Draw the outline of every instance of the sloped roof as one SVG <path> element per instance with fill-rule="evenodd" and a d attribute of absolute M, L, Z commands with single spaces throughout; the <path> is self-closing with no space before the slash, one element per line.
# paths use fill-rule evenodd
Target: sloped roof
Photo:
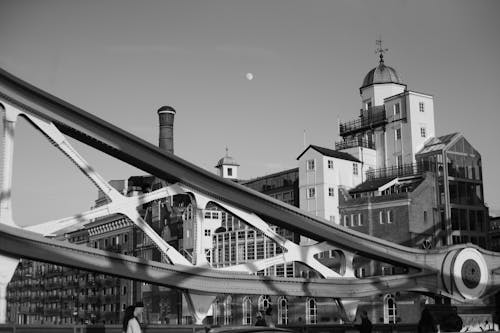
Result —
<path fill-rule="evenodd" d="M 366 181 L 354 188 L 348 191 L 352 194 L 355 193 L 374 191 L 396 178 L 397 177 L 390 177 L 392 178 L 387 178 L 370 180 Z"/>
<path fill-rule="evenodd" d="M 311 148 L 317 151 L 322 155 L 340 159 L 361 163 L 361 161 L 353 156 L 347 153 L 334 150 L 314 145 L 309 145 L 297 158 L 298 161 L 302 156 L 304 154 Z"/>
<path fill-rule="evenodd" d="M 436 151 L 441 151 L 445 149 L 454 139 L 461 135 L 461 134 L 457 132 L 455 133 L 448 134 L 438 137 L 433 137 L 428 140 L 424 143 L 424 146 L 416 155 L 428 153 Z"/>

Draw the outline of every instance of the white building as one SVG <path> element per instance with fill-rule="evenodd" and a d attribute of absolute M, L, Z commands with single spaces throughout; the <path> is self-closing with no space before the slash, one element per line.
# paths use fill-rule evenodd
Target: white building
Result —
<path fill-rule="evenodd" d="M 338 149 L 352 154 L 352 147 L 362 147 L 373 150 L 375 154 L 375 169 L 390 167 L 399 167 L 405 164 L 415 163 L 415 154 L 422 148 L 425 141 L 435 135 L 433 96 L 426 94 L 407 90 L 407 86 L 403 83 L 395 69 L 385 65 L 382 53 L 381 55 L 379 65 L 367 73 L 360 88 L 360 93 L 362 108 L 358 119 L 340 124 L 339 133 L 344 140 L 336 145 Z M 354 155 L 359 159 L 363 161 L 361 156 Z"/>
<path fill-rule="evenodd" d="M 234 159 L 234 158 L 228 155 L 228 148 L 226 148 L 226 155 L 218 161 L 217 165 L 214 167 L 218 169 L 218 175 L 223 178 L 233 180 L 235 181 L 238 180 L 238 167 L 240 166 Z"/>
<path fill-rule="evenodd" d="M 316 216 L 322 217 L 336 224 L 339 224 L 339 215 L 338 211 L 339 197 L 339 187 L 343 186 L 347 188 L 351 188 L 360 184 L 363 180 L 363 165 L 360 160 L 347 153 L 334 150 L 313 145 L 309 145 L 297 158 L 299 162 L 299 188 L 300 208 Z"/>
<path fill-rule="evenodd" d="M 299 186 L 300 208 L 314 215 L 322 217 L 336 224 L 343 224 L 339 219 L 339 188 L 353 188 L 367 180 L 366 172 L 387 172 L 382 168 L 395 169 L 415 163 L 415 154 L 424 147 L 424 142 L 435 135 L 433 96 L 408 90 L 407 87 L 393 68 L 385 65 L 382 53 L 379 65 L 368 72 L 363 81 L 360 91 L 362 107 L 358 119 L 339 124 L 339 132 L 343 140 L 335 144 L 335 150 L 311 145 L 299 156 Z"/>

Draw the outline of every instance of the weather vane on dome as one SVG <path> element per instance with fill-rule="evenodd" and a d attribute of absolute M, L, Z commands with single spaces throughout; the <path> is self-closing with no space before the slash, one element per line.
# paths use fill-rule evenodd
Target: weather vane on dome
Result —
<path fill-rule="evenodd" d="M 382 46 L 382 42 L 381 35 L 377 41 L 376 39 L 377 50 L 376 48 L 375 53 L 379 53 L 380 61 L 382 63 L 384 62 L 383 58 L 383 54 L 387 52 L 388 50 L 386 47 L 385 50 Z"/>

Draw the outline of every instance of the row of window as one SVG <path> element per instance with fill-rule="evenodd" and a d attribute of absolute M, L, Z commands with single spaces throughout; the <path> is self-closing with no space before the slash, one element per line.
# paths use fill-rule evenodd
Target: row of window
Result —
<path fill-rule="evenodd" d="M 364 224 L 364 215 L 360 213 L 350 214 L 341 215 L 340 218 L 344 226 L 348 227 L 363 226 Z M 386 210 L 380 210 L 378 213 L 378 220 L 380 224 L 392 224 L 394 221 L 394 212 L 391 208 Z"/>
<path fill-rule="evenodd" d="M 120 235 L 118 235 L 94 241 L 94 248 L 98 248 L 105 249 L 109 246 L 114 246 L 127 243 L 128 241 L 128 234 L 124 233 L 126 234 Z"/>
<path fill-rule="evenodd" d="M 395 116 L 399 116 L 401 112 L 401 108 L 400 103 L 396 103 L 395 105 L 394 103 L 394 114 Z M 419 111 L 421 112 L 425 112 L 425 103 L 422 101 L 420 101 L 419 104 Z"/>
<path fill-rule="evenodd" d="M 218 298 L 212 305 L 212 311 L 215 325 L 228 325 L 233 324 L 232 297 L 228 296 L 222 303 Z M 397 323 L 397 306 L 394 295 L 388 293 L 384 298 L 383 311 L 384 309 L 384 323 Z M 305 302 L 305 324 L 318 324 L 318 301 L 314 298 L 307 298 Z M 287 325 L 289 322 L 289 302 L 287 298 L 282 296 L 278 298 L 277 305 L 277 325 Z M 242 325 L 252 325 L 254 318 L 251 298 L 247 296 L 243 298 L 241 305 L 242 307 Z M 272 307 L 271 301 L 269 296 L 260 296 L 257 303 L 257 312 L 265 313 L 268 308 Z"/>
<path fill-rule="evenodd" d="M 395 136 L 396 140 L 401 140 L 401 128 L 397 128 L 396 130 L 395 128 Z M 426 127 L 420 127 L 420 133 L 421 137 L 425 138 L 427 133 L 426 132 Z"/>
<path fill-rule="evenodd" d="M 310 199 L 315 198 L 316 196 L 316 188 L 314 187 L 308 187 L 307 190 L 307 198 Z M 335 190 L 333 187 L 329 187 L 328 190 L 328 196 L 330 197 L 334 197 L 335 195 Z"/>
<path fill-rule="evenodd" d="M 307 171 L 311 171 L 315 170 L 315 160 L 313 159 L 308 159 L 306 163 L 306 167 Z M 327 160 L 327 165 L 328 169 L 332 169 L 334 168 L 334 164 L 333 160 L 329 160 L 331 159 Z M 358 165 L 357 163 L 353 163 L 353 175 L 358 175 Z"/>
<path fill-rule="evenodd" d="M 484 237 L 473 236 L 465 235 L 453 235 L 452 238 L 452 244 L 462 244 L 471 243 L 479 246 L 483 248 L 487 247 L 486 246 L 486 238 Z"/>

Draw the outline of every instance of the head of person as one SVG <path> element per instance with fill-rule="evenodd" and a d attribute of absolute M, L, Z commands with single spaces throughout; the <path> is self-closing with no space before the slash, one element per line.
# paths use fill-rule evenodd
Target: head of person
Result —
<path fill-rule="evenodd" d="M 134 306 L 134 316 L 137 317 L 141 315 L 143 311 L 144 307 L 144 306 L 143 302 L 139 301 L 140 302 L 136 302 Z"/>
<path fill-rule="evenodd" d="M 123 331 L 127 331 L 128 321 L 134 317 L 134 314 L 135 306 L 129 306 L 125 309 L 122 325 Z"/>
<path fill-rule="evenodd" d="M 368 316 L 366 309 L 365 311 L 364 309 L 361 313 L 361 318 L 367 318 Z"/>

